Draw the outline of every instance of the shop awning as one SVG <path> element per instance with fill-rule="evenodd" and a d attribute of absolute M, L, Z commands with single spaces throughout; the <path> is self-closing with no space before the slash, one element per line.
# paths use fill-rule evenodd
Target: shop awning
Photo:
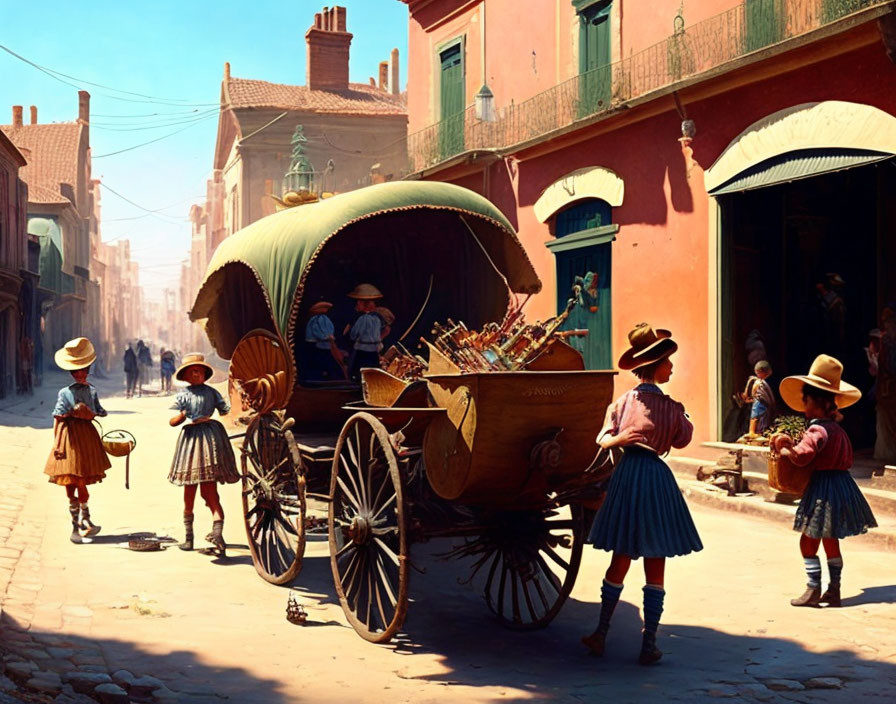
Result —
<path fill-rule="evenodd" d="M 865 165 L 891 158 L 894 154 L 860 149 L 820 148 L 791 151 L 766 160 L 741 172 L 732 179 L 709 191 L 710 195 L 716 196 L 728 193 L 744 191 L 778 184 Z"/>

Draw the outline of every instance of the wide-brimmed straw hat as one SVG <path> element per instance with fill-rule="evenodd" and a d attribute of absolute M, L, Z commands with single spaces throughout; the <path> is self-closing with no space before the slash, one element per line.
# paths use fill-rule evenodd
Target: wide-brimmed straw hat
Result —
<path fill-rule="evenodd" d="M 383 294 L 373 285 L 366 283 L 362 283 L 355 287 L 353 291 L 348 294 L 348 297 L 357 300 L 375 300 L 383 297 Z"/>
<path fill-rule="evenodd" d="M 191 353 L 184 356 L 181 364 L 177 369 L 175 373 L 175 378 L 184 382 L 183 374 L 188 367 L 195 366 L 200 366 L 204 368 L 206 373 L 205 379 L 208 380 L 213 374 L 213 368 L 204 360 L 204 355 L 197 353 Z"/>
<path fill-rule="evenodd" d="M 95 361 L 97 356 L 93 344 L 85 337 L 78 337 L 66 343 L 63 347 L 55 353 L 55 361 L 58 366 L 64 370 L 72 371 L 88 367 Z"/>
<path fill-rule="evenodd" d="M 325 314 L 333 307 L 333 303 L 326 301 L 319 301 L 310 306 L 309 311 L 310 314 L 313 315 Z"/>
<path fill-rule="evenodd" d="M 628 333 L 630 348 L 619 358 L 618 367 L 623 370 L 631 370 L 657 362 L 669 356 L 678 349 L 677 343 L 672 340 L 670 331 L 663 329 L 653 329 L 648 323 L 641 323 Z"/>
<path fill-rule="evenodd" d="M 829 355 L 823 354 L 816 357 L 811 366 L 808 374 L 785 377 L 780 384 L 780 393 L 782 398 L 789 407 L 799 411 L 805 411 L 805 405 L 802 399 L 802 387 L 806 384 L 831 393 L 835 396 L 837 407 L 842 409 L 856 403 L 861 397 L 861 390 L 842 380 L 843 365 L 840 361 Z"/>

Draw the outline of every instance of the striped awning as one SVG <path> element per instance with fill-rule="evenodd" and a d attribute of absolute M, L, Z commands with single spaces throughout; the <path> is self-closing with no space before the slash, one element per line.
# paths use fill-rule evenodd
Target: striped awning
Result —
<path fill-rule="evenodd" d="M 820 148 L 791 151 L 766 160 L 741 172 L 737 176 L 709 191 L 710 195 L 716 196 L 728 193 L 739 192 L 778 184 L 865 165 L 891 158 L 894 154 L 861 149 Z"/>

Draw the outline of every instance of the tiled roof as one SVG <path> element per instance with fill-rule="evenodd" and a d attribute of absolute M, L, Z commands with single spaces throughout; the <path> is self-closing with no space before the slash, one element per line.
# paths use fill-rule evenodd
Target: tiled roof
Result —
<path fill-rule="evenodd" d="M 230 78 L 227 84 L 231 108 L 272 108 L 321 113 L 357 115 L 407 115 L 406 99 L 402 96 L 397 96 L 366 84 L 350 83 L 348 89 L 339 91 L 311 90 L 304 86 L 277 84 L 259 80 Z"/>
<path fill-rule="evenodd" d="M 28 203 L 33 204 L 67 204 L 71 205 L 71 201 L 56 190 L 35 184 L 29 184 L 28 189 Z"/>
<path fill-rule="evenodd" d="M 28 125 L 17 127 L 4 124 L 0 128 L 17 147 L 28 149 L 30 153 L 26 153 L 27 165 L 20 170 L 20 177 L 28 184 L 30 189 L 41 187 L 59 194 L 61 183 L 69 184 L 73 189 L 77 189 L 78 165 L 78 150 L 82 127 L 78 122 Z M 57 202 L 41 200 L 32 202 Z"/>

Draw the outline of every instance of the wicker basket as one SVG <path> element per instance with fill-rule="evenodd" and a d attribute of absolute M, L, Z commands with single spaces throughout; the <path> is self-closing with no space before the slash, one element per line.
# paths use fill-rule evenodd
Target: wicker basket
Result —
<path fill-rule="evenodd" d="M 109 455 L 116 457 L 123 457 L 129 455 L 136 445 L 136 440 L 132 434 L 124 430 L 115 430 L 105 433 L 102 437 L 102 443 L 105 450 Z"/>
<path fill-rule="evenodd" d="M 768 481 L 771 488 L 780 492 L 802 496 L 810 480 L 812 470 L 796 466 L 786 458 L 771 450 L 768 455 Z"/>

